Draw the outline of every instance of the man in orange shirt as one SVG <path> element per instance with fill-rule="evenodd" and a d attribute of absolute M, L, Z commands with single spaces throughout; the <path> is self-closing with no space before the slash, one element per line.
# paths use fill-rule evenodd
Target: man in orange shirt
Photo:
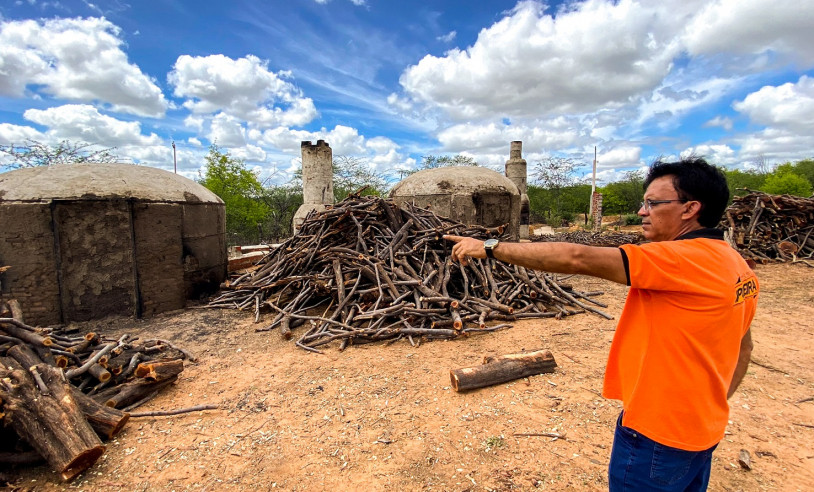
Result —
<path fill-rule="evenodd" d="M 652 166 L 645 181 L 644 201 L 638 213 L 642 218 L 646 244 L 607 248 L 565 243 L 509 243 L 446 235 L 454 244 L 451 257 L 465 265 L 469 258 L 490 258 L 554 273 L 587 274 L 631 286 L 610 350 L 603 390 L 604 397 L 622 400 L 624 408 L 617 422 L 609 468 L 610 491 L 662 490 L 667 491 L 706 490 L 709 481 L 712 453 L 724 434 L 729 412 L 728 401 L 746 373 L 752 349 L 750 326 L 755 310 L 759 287 L 755 275 L 740 255 L 724 241 L 722 231 L 715 229 L 730 198 L 724 175 L 699 157 L 671 163 L 657 162 Z"/>

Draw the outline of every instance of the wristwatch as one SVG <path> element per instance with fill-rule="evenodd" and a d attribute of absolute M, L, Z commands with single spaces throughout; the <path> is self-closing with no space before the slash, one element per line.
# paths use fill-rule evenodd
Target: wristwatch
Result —
<path fill-rule="evenodd" d="M 495 258 L 494 254 L 494 250 L 499 244 L 499 240 L 493 238 L 487 239 L 484 243 L 484 247 L 487 257 L 493 259 Z"/>

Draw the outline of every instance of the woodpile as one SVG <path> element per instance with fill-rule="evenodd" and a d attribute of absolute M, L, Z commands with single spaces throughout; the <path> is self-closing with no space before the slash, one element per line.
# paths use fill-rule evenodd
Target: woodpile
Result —
<path fill-rule="evenodd" d="M 726 211 L 719 227 L 724 230 L 728 241 L 747 259 L 759 263 L 765 263 L 777 261 L 801 262 L 814 267 L 810 260 L 814 254 L 814 199 L 787 195 L 772 195 L 761 192 L 749 190 L 750 194 L 740 197 L 736 197 Z"/>
<path fill-rule="evenodd" d="M 163 340 L 148 340 L 140 342 L 126 334 L 112 341 L 93 333 L 80 334 L 74 330 L 34 328 L 25 324 L 17 302 L 12 300 L 0 308 L 0 420 L 15 434 L 0 444 L 0 463 L 24 463 L 44 460 L 66 480 L 70 480 L 94 464 L 106 449 L 102 441 L 112 438 L 121 431 L 131 416 L 130 410 L 151 398 L 163 388 L 176 381 L 183 368 L 183 360 L 192 358 L 191 354 Z"/>
<path fill-rule="evenodd" d="M 534 236 L 532 240 L 536 242 L 565 242 L 574 243 L 592 246 L 609 247 L 618 247 L 624 244 L 638 244 L 645 241 L 644 237 L 641 233 L 633 232 L 614 232 L 610 231 L 598 232 L 594 232 L 580 230 L 575 231 Z"/>
<path fill-rule="evenodd" d="M 600 292 L 581 293 L 559 282 L 551 275 L 491 260 L 473 260 L 464 268 L 450 258 L 451 243 L 443 239 L 444 233 L 482 238 L 501 237 L 505 229 L 469 226 L 438 216 L 429 210 L 410 205 L 400 207 L 390 200 L 356 194 L 322 212 L 308 214 L 297 235 L 284 242 L 250 271 L 226 283 L 223 290 L 209 303 L 209 307 L 253 310 L 259 323 L 261 311 L 270 311 L 273 319 L 257 331 L 277 329 L 284 338 L 290 339 L 294 328 L 304 326 L 296 344 L 303 349 L 319 352 L 316 348 L 336 341 L 343 350 L 347 345 L 404 338 L 415 345 L 417 338 L 448 339 L 508 327 L 505 323 L 488 326 L 489 321 L 503 323 L 525 318 L 559 317 L 589 311 L 611 318 L 593 306 L 607 307 L 592 298 Z"/>

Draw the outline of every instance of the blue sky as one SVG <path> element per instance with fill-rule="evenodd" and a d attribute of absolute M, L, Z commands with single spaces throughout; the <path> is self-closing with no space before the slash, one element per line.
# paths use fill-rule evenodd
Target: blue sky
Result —
<path fill-rule="evenodd" d="M 535 163 L 551 155 L 572 157 L 588 166 L 598 148 L 600 180 L 613 180 L 656 159 L 695 153 L 723 166 L 744 168 L 814 157 L 814 3 L 782 0 L 664 0 L 659 2 L 590 0 L 581 2 L 308 0 L 270 1 L 167 1 L 111 2 L 17 0 L 0 3 L 0 144 L 22 144 L 28 138 L 51 144 L 65 139 L 115 147 L 122 161 L 173 169 L 171 141 L 177 144 L 179 173 L 195 178 L 211 143 L 245 160 L 262 178 L 284 183 L 298 164 L 300 141 L 326 139 L 337 155 L 353 156 L 395 179 L 400 169 L 413 167 L 426 155 L 467 155 L 498 170 L 507 159 L 511 140 L 521 140 L 531 172 Z"/>

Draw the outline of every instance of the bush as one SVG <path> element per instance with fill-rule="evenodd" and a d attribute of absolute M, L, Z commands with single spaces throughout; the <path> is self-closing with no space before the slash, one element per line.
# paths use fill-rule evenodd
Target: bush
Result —
<path fill-rule="evenodd" d="M 642 225 L 642 217 L 636 214 L 625 214 L 620 217 L 619 221 L 620 225 L 624 226 L 633 225 Z"/>

